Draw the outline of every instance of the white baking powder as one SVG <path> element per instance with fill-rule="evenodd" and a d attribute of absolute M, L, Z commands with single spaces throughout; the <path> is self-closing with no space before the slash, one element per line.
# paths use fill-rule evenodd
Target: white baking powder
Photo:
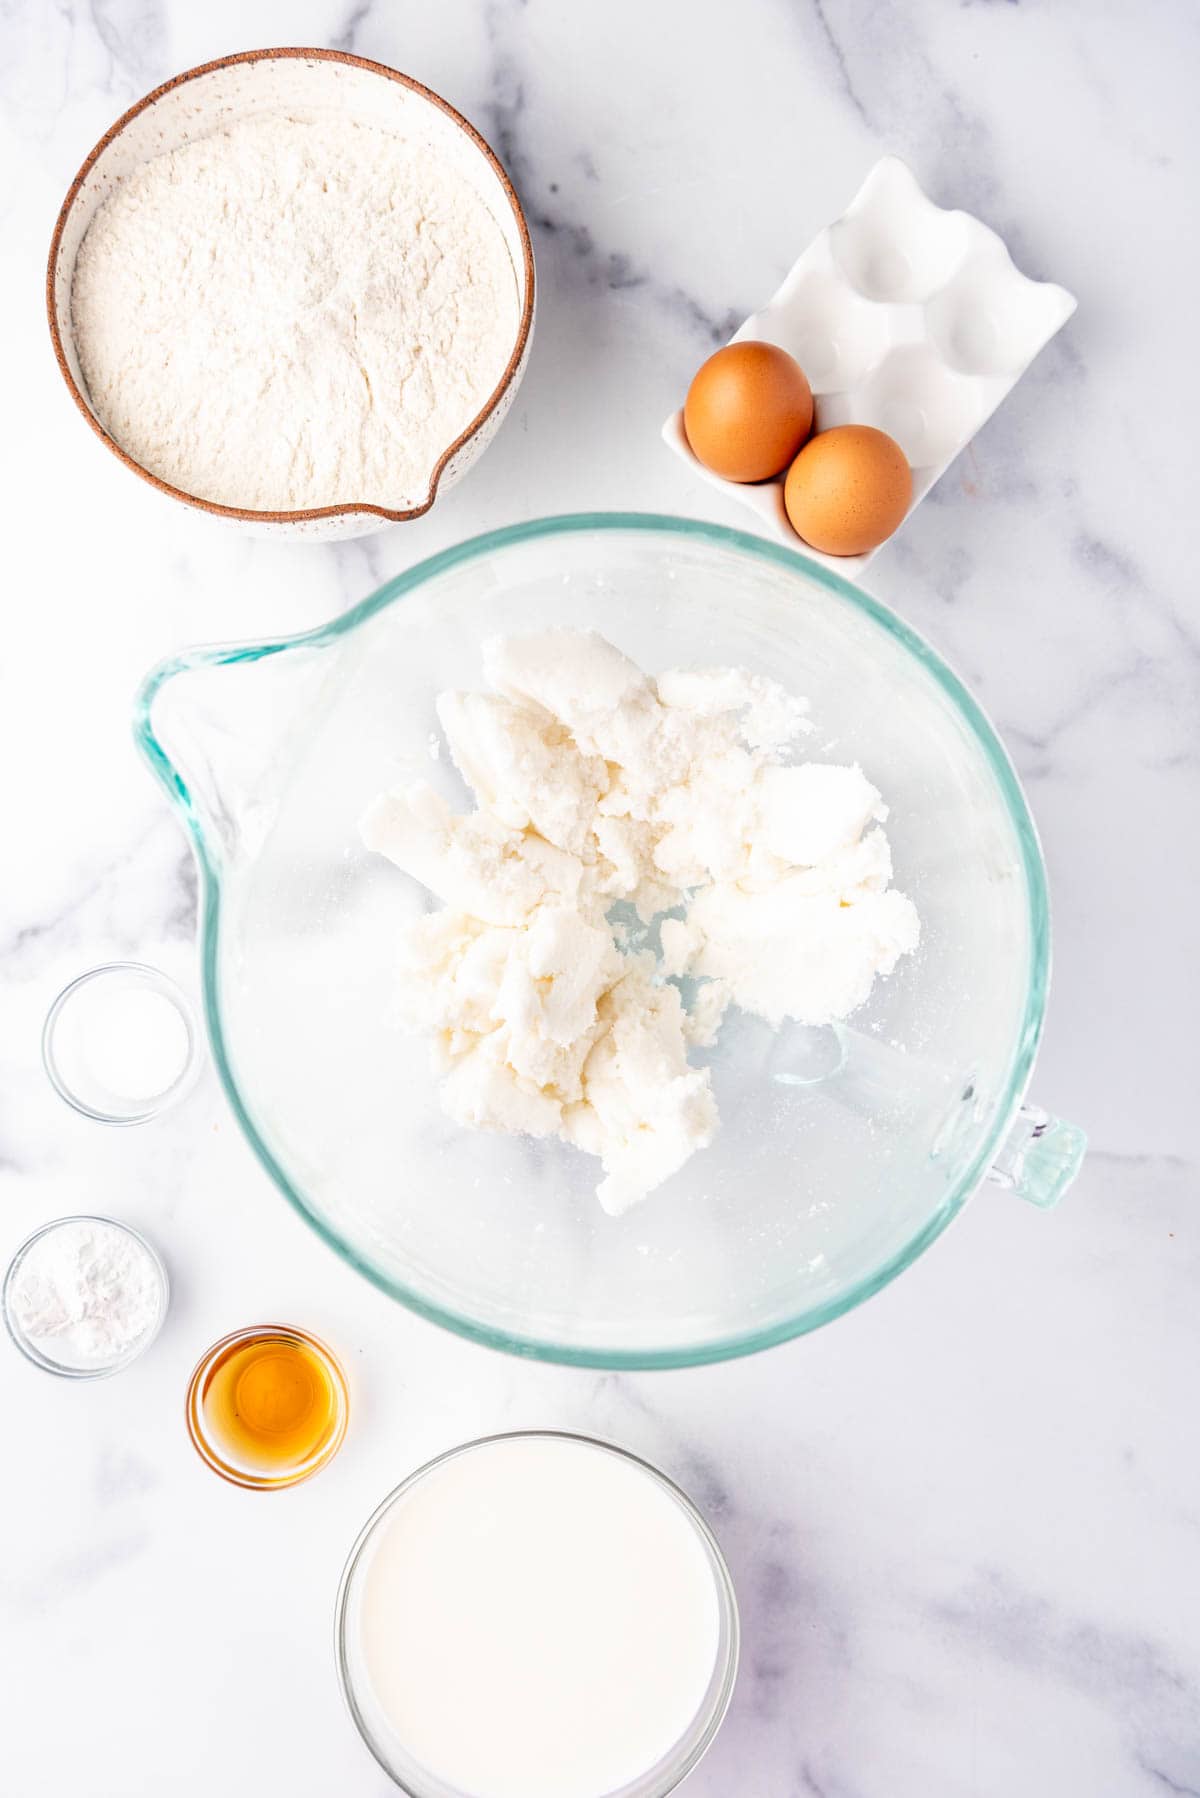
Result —
<path fill-rule="evenodd" d="M 121 1360 L 156 1329 L 164 1301 L 159 1267 L 145 1245 L 121 1226 L 101 1219 L 72 1218 L 45 1231 L 31 1243 L 15 1269 L 7 1293 L 8 1312 L 18 1332 L 49 1361 L 73 1371 L 97 1371 Z"/>
<path fill-rule="evenodd" d="M 72 319 L 84 382 L 99 421 L 136 462 L 176 487 L 213 502 L 268 512 L 365 501 L 401 510 L 425 500 L 436 461 L 481 413 L 501 379 L 517 339 L 520 296 L 502 229 L 473 188 L 425 145 L 333 113 L 310 119 L 268 113 L 154 158 L 132 172 L 97 211 L 78 253 L 72 289 Z"/>

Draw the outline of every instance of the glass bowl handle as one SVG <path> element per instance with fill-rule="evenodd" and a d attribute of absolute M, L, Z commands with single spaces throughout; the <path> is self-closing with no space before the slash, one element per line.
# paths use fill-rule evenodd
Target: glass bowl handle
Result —
<path fill-rule="evenodd" d="M 1019 1110 L 987 1177 L 994 1183 L 1013 1191 L 1021 1198 L 1043 1210 L 1052 1209 L 1078 1175 L 1086 1152 L 1087 1138 L 1081 1128 L 1054 1117 L 1038 1107 L 1026 1104 Z"/>

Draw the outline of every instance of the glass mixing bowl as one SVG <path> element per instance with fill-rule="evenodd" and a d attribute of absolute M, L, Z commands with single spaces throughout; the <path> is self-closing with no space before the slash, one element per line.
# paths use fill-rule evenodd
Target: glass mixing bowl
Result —
<path fill-rule="evenodd" d="M 293 1205 L 345 1259 L 414 1310 L 493 1347 L 599 1368 L 689 1365 L 757 1350 L 825 1323 L 880 1288 L 935 1239 L 987 1173 L 1041 1205 L 1052 1204 L 1080 1165 L 1082 1135 L 1022 1103 L 1044 1015 L 1050 955 L 1045 874 L 1033 824 L 1011 764 L 979 706 L 926 644 L 877 601 L 799 554 L 727 528 L 662 517 L 610 514 L 549 519 L 494 532 L 429 559 L 323 629 L 287 640 L 182 654 L 152 672 L 138 697 L 137 737 L 184 819 L 202 872 L 204 1005 L 216 1064 L 235 1113 L 259 1159 Z M 358 818 L 380 789 L 423 775 L 463 806 L 467 795 L 437 744 L 436 693 L 481 682 L 481 639 L 553 625 L 599 628 L 650 672 L 681 665 L 744 665 L 809 698 L 816 727 L 805 755 L 858 762 L 888 800 L 896 882 L 918 905 L 923 943 L 842 1028 L 780 1030 L 732 1013 L 709 1059 L 722 1122 L 715 1142 L 624 1218 L 607 1217 L 596 1202 L 597 1161 L 562 1144 L 459 1129 L 440 1110 L 426 1042 L 398 1030 L 388 990 L 399 923 L 425 906 L 423 890 L 359 844 Z"/>

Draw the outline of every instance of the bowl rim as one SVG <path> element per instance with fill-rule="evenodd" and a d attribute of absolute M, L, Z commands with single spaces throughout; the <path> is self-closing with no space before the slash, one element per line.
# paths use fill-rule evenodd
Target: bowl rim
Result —
<path fill-rule="evenodd" d="M 990 1168 L 1024 1100 L 1042 1033 L 1051 972 L 1050 915 L 1046 871 L 1037 830 L 1014 765 L 987 713 L 947 662 L 910 625 L 863 589 L 794 549 L 739 529 L 667 514 L 600 512 L 557 515 L 491 530 L 444 550 L 409 568 L 323 627 L 266 641 L 200 648 L 168 657 L 149 672 L 135 697 L 133 727 L 138 747 L 182 817 L 198 864 L 203 898 L 200 931 L 203 1007 L 215 1067 L 238 1123 L 262 1166 L 295 1210 L 344 1261 L 413 1312 L 474 1342 L 530 1359 L 610 1371 L 645 1371 L 700 1366 L 738 1358 L 794 1339 L 842 1316 L 885 1287 L 919 1257 L 960 1213 Z M 1028 984 L 1024 1014 L 1016 1032 L 1002 1097 L 969 1165 L 936 1211 L 908 1243 L 848 1290 L 798 1314 L 686 1346 L 597 1348 L 491 1326 L 418 1293 L 377 1267 L 313 1207 L 262 1137 L 232 1073 L 218 997 L 218 955 L 221 921 L 221 872 L 185 779 L 157 738 L 151 716 L 156 697 L 170 679 L 196 669 L 256 661 L 296 648 L 324 648 L 444 572 L 509 546 L 557 536 L 609 531 L 688 538 L 739 551 L 790 570 L 865 615 L 906 648 L 941 687 L 977 741 L 996 780 L 1013 825 L 1027 897 L 1030 934 Z"/>
<path fill-rule="evenodd" d="M 68 189 L 57 216 L 48 253 L 45 290 L 47 319 L 56 362 L 74 403 L 94 432 L 120 462 L 159 492 L 212 515 L 253 524 L 287 524 L 364 516 L 392 523 L 409 521 L 425 515 L 435 503 L 446 466 L 500 407 L 522 368 L 531 333 L 535 302 L 535 266 L 527 218 L 509 176 L 488 141 L 460 112 L 431 88 L 388 65 L 343 50 L 293 46 L 241 51 L 192 67 L 156 87 L 127 109 L 98 141 L 83 162 Z M 444 113 L 473 144 L 491 167 L 512 209 L 521 245 L 525 292 L 515 343 L 498 383 L 480 411 L 457 438 L 444 450 L 431 472 L 427 497 L 417 506 L 397 510 L 365 501 L 296 510 L 257 510 L 208 501 L 162 479 L 133 458 L 104 427 L 92 411 L 70 369 L 58 323 L 55 294 L 57 270 L 64 231 L 78 197 L 95 163 L 134 118 L 182 85 L 226 68 L 268 60 L 326 61 L 362 69 L 401 84 Z"/>

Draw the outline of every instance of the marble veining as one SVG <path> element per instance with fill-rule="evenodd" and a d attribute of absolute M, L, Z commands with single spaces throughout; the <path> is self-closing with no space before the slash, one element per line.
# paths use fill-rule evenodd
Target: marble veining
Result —
<path fill-rule="evenodd" d="M 1195 1131 L 1200 641 L 1194 574 L 1194 434 L 1184 394 L 1195 347 L 1198 13 L 1182 0 L 1147 9 L 987 0 L 880 7 L 865 0 L 625 0 L 260 1 L 62 0 L 4 10 L 0 28 L 6 238 L 7 600 L 0 720 L 6 850 L 0 889 L 0 1254 L 49 1216 L 106 1209 L 147 1230 L 171 1266 L 174 1307 L 151 1355 L 119 1378 L 80 1388 L 45 1378 L 0 1342 L 7 1453 L 0 1491 L 0 1641 L 6 1798 L 384 1797 L 387 1786 L 342 1714 L 327 1644 L 342 1557 L 369 1510 L 409 1469 L 456 1440 L 531 1424 L 594 1431 L 653 1459 L 691 1490 L 720 1533 L 741 1596 L 746 1652 L 734 1707 L 688 1798 L 1151 1798 L 1200 1792 L 1200 1447 L 1195 1426 L 1200 1272 Z M 893 1286 L 833 1328 L 752 1361 L 669 1376 L 595 1376 L 495 1357 L 417 1322 L 347 1270 L 293 1217 L 251 1161 L 209 1071 L 182 1108 L 147 1129 L 105 1132 L 64 1109 L 38 1065 L 40 1023 L 59 986 L 108 956 L 149 959 L 195 990 L 196 879 L 178 828 L 130 744 L 130 696 L 151 664 L 188 643 L 255 638 L 315 626 L 418 559 L 474 533 L 545 512 L 624 506 L 746 521 L 663 450 L 657 431 L 708 348 L 726 337 L 887 150 L 904 157 L 937 203 L 975 211 L 1010 243 L 1018 266 L 1076 292 L 1080 309 L 870 570 L 869 584 L 949 657 L 993 715 L 1029 791 L 1048 859 L 1056 919 L 1056 977 L 1034 1097 L 1087 1127 L 1094 1146 L 1082 1179 L 1051 1217 L 986 1188 L 944 1239 Z M 492 451 L 426 518 L 369 539 L 325 546 L 253 542 L 162 502 L 96 447 L 60 386 L 42 314 L 43 263 L 54 216 L 80 159 L 123 108 L 170 74 L 235 48 L 298 42 L 349 48 L 425 80 L 479 124 L 509 166 L 530 215 L 541 287 L 533 360 Z M 197 1463 L 181 1427 L 184 1384 L 199 1351 L 224 1330 L 274 1313 L 336 1342 L 350 1370 L 355 1408 L 344 1454 L 310 1487 L 267 1499 L 223 1487 Z"/>

